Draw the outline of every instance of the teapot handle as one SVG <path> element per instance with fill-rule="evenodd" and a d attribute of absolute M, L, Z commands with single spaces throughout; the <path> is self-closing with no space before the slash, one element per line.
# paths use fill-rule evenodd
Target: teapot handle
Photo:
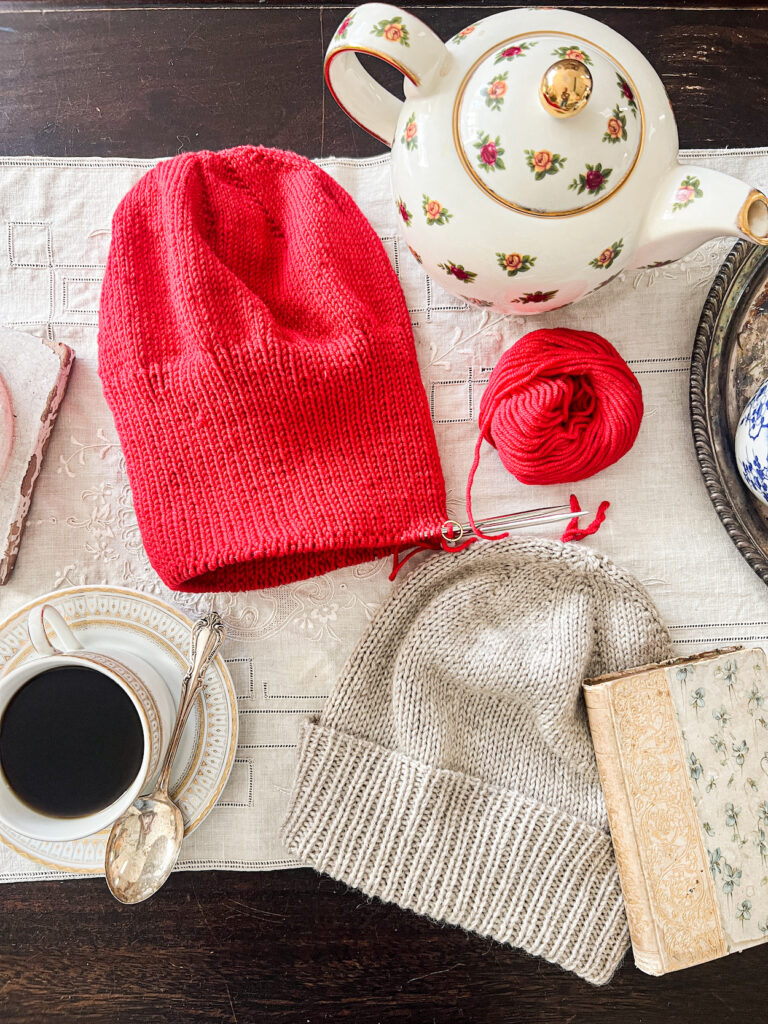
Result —
<path fill-rule="evenodd" d="M 373 55 L 399 70 L 418 90 L 440 69 L 449 52 L 440 38 L 422 22 L 409 13 L 390 4 L 377 2 L 364 4 L 350 12 L 340 24 L 326 52 L 324 70 L 326 83 L 334 98 L 348 116 L 375 137 L 390 147 L 393 142 L 403 102 L 383 87 L 364 70 L 355 54 L 362 53 Z"/>

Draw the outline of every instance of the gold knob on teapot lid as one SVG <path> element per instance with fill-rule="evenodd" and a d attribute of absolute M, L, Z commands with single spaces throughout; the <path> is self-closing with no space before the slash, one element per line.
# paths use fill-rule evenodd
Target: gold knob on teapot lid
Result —
<path fill-rule="evenodd" d="M 567 58 L 557 61 L 549 67 L 542 78 L 539 95 L 543 106 L 553 116 L 563 118 L 572 116 L 582 110 L 586 105 L 590 97 L 593 85 L 592 77 L 585 63 L 575 59 Z"/>

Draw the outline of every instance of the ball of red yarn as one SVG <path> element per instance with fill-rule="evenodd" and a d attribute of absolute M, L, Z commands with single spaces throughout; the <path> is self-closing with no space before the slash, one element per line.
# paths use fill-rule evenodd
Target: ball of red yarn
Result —
<path fill-rule="evenodd" d="M 494 369 L 481 401 L 479 416 L 480 432 L 473 471 L 476 467 L 482 440 L 488 440 L 497 450 L 505 468 L 524 484 L 550 484 L 576 481 L 594 475 L 620 459 L 631 448 L 637 436 L 643 413 L 642 389 L 626 362 L 606 339 L 596 333 L 560 328 L 531 331 L 505 352 Z"/>

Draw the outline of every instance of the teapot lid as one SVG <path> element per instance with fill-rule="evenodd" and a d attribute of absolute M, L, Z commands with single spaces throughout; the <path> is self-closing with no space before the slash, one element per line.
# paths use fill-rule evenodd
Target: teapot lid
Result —
<path fill-rule="evenodd" d="M 476 61 L 463 80 L 454 105 L 453 130 L 455 146 L 467 172 L 478 186 L 503 205 L 530 215 L 546 217 L 570 216 L 602 203 L 620 188 L 632 171 L 642 148 L 644 133 L 644 111 L 629 74 L 604 49 L 577 36 L 542 30 L 512 37 L 494 46 Z"/>

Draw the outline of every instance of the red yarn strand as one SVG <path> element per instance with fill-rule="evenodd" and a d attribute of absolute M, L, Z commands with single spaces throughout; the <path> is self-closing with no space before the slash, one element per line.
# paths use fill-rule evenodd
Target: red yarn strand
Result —
<path fill-rule="evenodd" d="M 469 524 L 476 537 L 488 540 L 500 540 L 508 537 L 508 532 L 500 534 L 486 534 L 477 527 L 473 513 L 471 499 L 471 492 L 476 472 L 479 465 L 483 436 L 482 431 L 478 436 L 475 448 L 473 460 L 468 477 L 466 492 L 466 511 Z"/>
<path fill-rule="evenodd" d="M 582 541 L 585 537 L 595 534 L 605 520 L 607 510 L 610 506 L 610 502 L 602 501 L 592 522 L 587 527 L 579 528 L 579 519 L 576 515 L 569 523 L 561 538 L 562 543 Z M 570 506 L 572 512 L 581 512 L 581 507 L 575 495 L 570 494 Z"/>

